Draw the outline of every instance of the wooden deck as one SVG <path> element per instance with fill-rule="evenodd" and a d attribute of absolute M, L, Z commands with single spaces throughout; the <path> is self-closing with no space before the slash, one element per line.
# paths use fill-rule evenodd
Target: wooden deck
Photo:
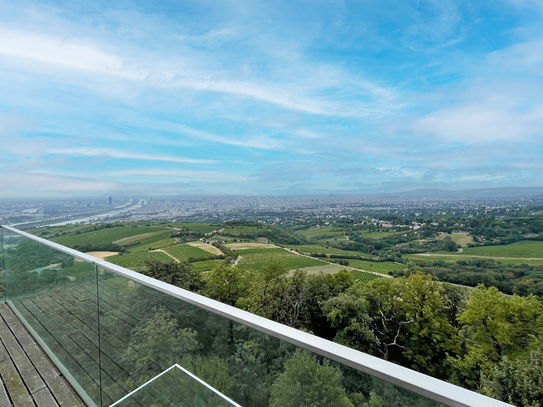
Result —
<path fill-rule="evenodd" d="M 85 405 L 61 374 L 56 368 L 10 308 L 5 304 L 0 304 L 0 407 L 85 407 Z"/>

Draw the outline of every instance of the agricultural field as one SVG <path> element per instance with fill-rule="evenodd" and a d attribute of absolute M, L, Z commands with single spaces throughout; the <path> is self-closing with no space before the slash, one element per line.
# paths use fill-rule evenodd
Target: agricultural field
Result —
<path fill-rule="evenodd" d="M 70 247 L 77 245 L 82 246 L 90 244 L 105 244 L 112 243 L 119 240 L 140 235 L 147 235 L 149 233 L 155 233 L 166 232 L 171 233 L 171 229 L 167 229 L 163 227 L 155 226 L 148 227 L 146 226 L 125 226 L 123 227 L 115 227 L 78 234 L 61 236 L 51 239 L 54 242 Z"/>
<path fill-rule="evenodd" d="M 430 262 L 437 261 L 455 262 L 463 260 L 467 261 L 471 259 L 492 259 L 497 262 L 504 264 L 520 265 L 524 264 L 536 266 L 543 266 L 543 259 L 528 260 L 521 258 L 504 258 L 484 256 L 466 256 L 462 254 L 426 253 L 414 254 L 404 255 L 403 257 L 409 260 L 413 260 Z"/>
<path fill-rule="evenodd" d="M 347 269 L 345 268 L 347 267 L 336 264 L 324 264 L 326 265 L 319 266 L 315 266 L 300 268 L 300 270 L 304 271 L 308 274 L 318 274 L 322 272 L 322 273 L 327 274 L 333 274 L 337 273 L 341 270 Z M 292 269 L 294 270 L 290 270 L 290 274 L 291 274 L 297 269 Z"/>
<path fill-rule="evenodd" d="M 336 254 L 341 254 L 354 256 L 355 255 L 369 258 L 376 257 L 369 254 L 363 252 L 344 250 L 331 247 L 327 247 L 322 245 L 285 245 L 289 248 L 305 254 L 317 253 Z"/>
<path fill-rule="evenodd" d="M 221 228 L 221 226 L 219 225 L 208 224 L 198 223 L 193 223 L 183 222 L 185 223 L 177 222 L 171 222 L 167 223 L 167 225 L 172 227 L 173 228 L 181 229 L 183 226 L 192 230 L 196 230 L 205 233 L 209 233 Z"/>
<path fill-rule="evenodd" d="M 153 258 L 162 261 L 171 262 L 173 260 L 165 254 L 161 252 L 141 252 L 137 253 L 132 253 L 121 255 L 116 255 L 108 257 L 107 256 L 104 260 L 112 263 L 135 271 L 141 271 L 146 268 L 145 264 L 145 260 L 149 258 Z"/>
<path fill-rule="evenodd" d="M 543 259 L 543 242 L 537 241 L 522 241 L 506 245 L 473 247 L 464 249 L 462 255 L 475 255 L 479 256 L 502 257 L 534 258 L 539 258 Z"/>
<path fill-rule="evenodd" d="M 187 244 L 191 246 L 208 252 L 214 255 L 224 255 L 224 253 L 218 248 L 212 245 L 198 241 L 193 241 L 195 242 L 188 242 Z"/>
<path fill-rule="evenodd" d="M 296 233 L 305 237 L 319 240 L 320 239 L 328 239 L 332 238 L 345 239 L 345 231 L 329 226 L 322 226 L 320 227 L 313 227 L 313 228 L 296 231 Z"/>
<path fill-rule="evenodd" d="M 276 245 L 270 244 L 248 242 L 246 243 L 228 243 L 224 245 L 234 250 L 260 249 L 273 249 L 278 247 Z"/>
<path fill-rule="evenodd" d="M 130 252 L 142 252 L 151 250 L 160 249 L 175 245 L 177 244 L 177 240 L 174 238 L 168 238 L 160 240 L 140 242 L 138 245 L 129 247 Z M 159 239 L 163 236 L 157 236 Z"/>
<path fill-rule="evenodd" d="M 186 261 L 190 258 L 205 258 L 205 259 L 214 257 L 215 255 L 207 251 L 201 249 L 197 247 L 192 246 L 188 244 L 181 244 L 165 248 L 163 250 L 181 262 Z"/>
<path fill-rule="evenodd" d="M 192 267 L 193 270 L 202 271 L 207 271 L 211 270 L 215 267 L 223 263 L 223 260 L 205 260 L 203 261 L 202 261 L 191 263 Z"/>
<path fill-rule="evenodd" d="M 360 281 L 371 281 L 378 278 L 383 278 L 377 275 L 356 270 L 352 270 L 351 273 L 355 279 L 359 280 Z"/>
<path fill-rule="evenodd" d="M 241 258 L 238 263 L 240 267 L 261 271 L 271 260 L 279 260 L 288 270 L 316 266 L 324 266 L 326 263 L 315 259 L 295 254 L 283 249 L 275 248 L 277 249 L 255 249 L 239 250 L 238 253 L 240 254 Z"/>
<path fill-rule="evenodd" d="M 364 237 L 366 237 L 374 239 L 380 239 L 392 236 L 398 234 L 403 234 L 407 232 L 403 231 L 398 232 L 394 231 L 377 231 L 375 232 L 363 232 Z"/>
<path fill-rule="evenodd" d="M 473 243 L 473 237 L 466 233 L 453 233 L 449 235 L 448 235 L 451 239 L 459 245 L 463 247 L 467 247 L 468 243 Z"/>
<path fill-rule="evenodd" d="M 370 262 L 362 260 L 353 260 L 349 259 L 349 266 L 359 269 L 378 273 L 383 274 L 388 274 L 389 271 L 398 271 L 403 270 L 407 268 L 407 266 L 403 264 L 397 264 L 389 261 L 385 262 Z"/>

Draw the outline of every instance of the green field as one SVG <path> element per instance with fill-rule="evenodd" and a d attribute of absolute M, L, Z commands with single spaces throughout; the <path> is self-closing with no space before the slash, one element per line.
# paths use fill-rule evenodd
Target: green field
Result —
<path fill-rule="evenodd" d="M 473 237 L 469 235 L 461 233 L 453 233 L 448 235 L 451 239 L 459 245 L 463 247 L 466 247 L 468 243 L 472 243 L 473 241 Z"/>
<path fill-rule="evenodd" d="M 399 232 L 393 231 L 381 231 L 377 232 L 364 232 L 362 236 L 374 239 L 379 239 L 388 237 L 392 236 L 396 234 L 404 234 L 407 232 L 403 231 Z"/>
<path fill-rule="evenodd" d="M 191 263 L 192 267 L 193 270 L 200 271 L 208 271 L 221 264 L 225 260 L 204 260 L 206 261 L 202 261 Z"/>
<path fill-rule="evenodd" d="M 191 246 L 187 244 L 180 244 L 162 249 L 177 259 L 182 262 L 186 261 L 190 258 L 204 258 L 208 259 L 216 256 L 204 250 Z"/>
<path fill-rule="evenodd" d="M 200 223 L 176 222 L 170 222 L 166 225 L 168 225 L 174 228 L 180 228 L 185 227 L 190 229 L 200 231 L 204 233 L 209 233 L 220 228 L 220 226 L 218 225 L 212 225 Z"/>
<path fill-rule="evenodd" d="M 397 264 L 390 262 L 371 262 L 360 260 L 349 260 L 349 266 L 352 267 L 383 274 L 388 274 L 389 271 L 397 271 L 405 269 L 407 266 L 403 264 Z"/>
<path fill-rule="evenodd" d="M 153 258 L 159 260 L 169 262 L 173 262 L 173 259 L 169 258 L 166 254 L 159 252 L 140 252 L 138 253 L 133 253 L 125 254 L 120 256 L 116 255 L 105 258 L 105 260 L 114 264 L 136 271 L 141 271 L 146 269 L 145 260 L 149 258 Z"/>
<path fill-rule="evenodd" d="M 285 246 L 293 250 L 296 250 L 301 253 L 308 254 L 315 253 L 338 254 L 351 255 L 355 255 L 370 258 L 375 257 L 371 255 L 363 252 L 343 250 L 331 247 L 327 247 L 320 245 L 287 245 Z"/>
<path fill-rule="evenodd" d="M 276 259 L 280 261 L 287 270 L 315 266 L 322 266 L 327 264 L 324 262 L 295 254 L 283 249 L 249 249 L 247 250 L 241 250 L 238 252 L 242 257 L 238 263 L 240 267 L 260 271 L 272 260 Z"/>
<path fill-rule="evenodd" d="M 355 279 L 365 281 L 370 281 L 379 278 L 383 278 L 376 275 L 359 271 L 353 270 L 351 273 Z"/>
<path fill-rule="evenodd" d="M 406 255 L 402 256 L 409 260 L 424 261 L 428 262 L 439 261 L 454 262 L 462 260 L 467 261 L 471 259 L 492 259 L 497 262 L 505 264 L 519 265 L 524 264 L 530 265 L 539 266 L 543 265 L 543 259 L 539 260 L 526 260 L 521 258 L 517 259 L 510 258 L 506 259 L 495 257 L 464 256 L 461 254 L 444 254 L 436 253 L 438 254 L 420 255 L 414 254 Z"/>
<path fill-rule="evenodd" d="M 462 255 L 475 255 L 480 256 L 503 257 L 543 258 L 543 242 L 539 241 L 521 241 L 509 245 L 489 246 L 473 247 L 464 249 Z"/>
<path fill-rule="evenodd" d="M 124 226 L 126 227 L 115 227 L 84 233 L 77 235 L 69 236 L 69 235 L 57 237 L 52 239 L 51 240 L 57 243 L 70 247 L 77 245 L 82 246 L 89 244 L 105 244 L 112 243 L 118 240 L 125 238 L 148 233 L 167 231 L 171 234 L 171 229 L 167 229 L 163 227 L 150 227 L 142 226 L 130 227 Z"/>
<path fill-rule="evenodd" d="M 150 248 L 155 249 L 159 249 L 164 248 L 175 245 L 178 241 L 174 238 L 169 238 L 169 233 L 163 235 L 162 234 L 154 236 L 151 238 L 139 240 L 139 244 L 135 246 L 130 246 L 129 248 L 131 252 L 137 252 L 148 251 Z"/>
<path fill-rule="evenodd" d="M 345 239 L 345 231 L 329 226 L 324 226 L 317 228 L 313 228 L 296 231 L 296 234 L 309 238 L 319 240 L 323 240 L 338 239 L 340 240 Z"/>

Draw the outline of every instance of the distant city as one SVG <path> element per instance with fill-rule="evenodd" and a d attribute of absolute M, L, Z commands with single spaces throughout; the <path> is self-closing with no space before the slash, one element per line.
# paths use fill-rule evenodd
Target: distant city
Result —
<path fill-rule="evenodd" d="M 150 220 L 175 221 L 220 222 L 243 219 L 275 224 L 294 224 L 312 219 L 333 219 L 371 217 L 387 215 L 408 218 L 423 216 L 438 217 L 447 215 L 462 216 L 481 216 L 490 212 L 498 216 L 503 212 L 510 215 L 510 210 L 532 207 L 543 206 L 543 195 L 539 188 L 530 190 L 510 188 L 506 189 L 471 191 L 449 191 L 431 190 L 411 191 L 402 195 L 346 196 L 329 195 L 313 196 L 198 196 L 176 197 L 102 197 L 75 199 L 32 199 L 0 201 L 0 223 L 27 229 L 32 227 L 81 223 L 85 224 Z"/>

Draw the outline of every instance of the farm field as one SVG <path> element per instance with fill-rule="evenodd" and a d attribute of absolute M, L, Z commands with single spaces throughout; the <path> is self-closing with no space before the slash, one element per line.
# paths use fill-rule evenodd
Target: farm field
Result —
<path fill-rule="evenodd" d="M 467 234 L 463 233 L 453 233 L 448 235 L 451 239 L 459 245 L 463 247 L 466 247 L 468 243 L 473 243 L 473 237 Z"/>
<path fill-rule="evenodd" d="M 222 260 L 206 260 L 202 261 L 191 263 L 192 267 L 193 270 L 200 271 L 208 271 L 219 265 L 224 261 Z"/>
<path fill-rule="evenodd" d="M 318 274 L 322 272 L 322 273 L 329 274 L 334 274 L 340 271 L 340 270 L 347 269 L 345 268 L 347 267 L 336 264 L 324 264 L 326 265 L 318 266 L 314 266 L 301 268 L 299 269 L 306 272 L 309 274 Z M 288 272 L 292 274 L 297 269 L 293 269 Z"/>
<path fill-rule="evenodd" d="M 214 255 L 224 255 L 224 253 L 218 248 L 212 245 L 198 241 L 193 241 L 195 242 L 187 242 L 187 244 L 191 246 L 208 252 Z"/>
<path fill-rule="evenodd" d="M 349 266 L 352 267 L 368 271 L 384 274 L 388 274 L 389 271 L 395 271 L 404 270 L 407 266 L 403 264 L 397 264 L 390 262 L 370 262 L 362 260 L 353 260 L 349 259 Z"/>
<path fill-rule="evenodd" d="M 316 228 L 318 227 L 296 231 L 296 235 L 297 234 L 310 238 L 319 238 L 328 237 L 345 238 L 345 232 L 330 226 L 324 226 Z"/>
<path fill-rule="evenodd" d="M 246 250 L 239 250 L 238 252 L 242 257 L 238 263 L 240 267 L 261 271 L 270 261 L 275 259 L 280 261 L 287 270 L 315 266 L 323 266 L 327 264 L 315 259 L 309 258 L 295 254 L 283 249 L 250 249 Z"/>
<path fill-rule="evenodd" d="M 152 241 L 147 241 L 141 242 L 137 245 L 129 248 L 131 252 L 142 252 L 149 251 L 150 248 L 155 249 L 162 249 L 177 244 L 177 240 L 174 238 L 165 238 L 167 239 Z M 159 239 L 164 236 L 157 236 Z"/>
<path fill-rule="evenodd" d="M 492 246 L 472 247 L 464 249 L 462 255 L 472 255 L 496 257 L 511 257 L 534 258 L 543 258 L 543 242 L 537 241 L 522 241 L 514 243 L 508 245 Z"/>
<path fill-rule="evenodd" d="M 163 250 L 180 261 L 181 262 L 186 261 L 190 258 L 212 258 L 214 255 L 206 251 L 188 244 L 181 244 L 165 248 Z"/>
<path fill-rule="evenodd" d="M 104 259 L 105 260 L 112 263 L 135 271 L 140 271 L 145 269 L 145 260 L 149 258 L 153 258 L 159 260 L 168 262 L 172 262 L 173 260 L 163 253 L 159 252 L 140 252 L 138 253 L 133 253 L 125 254 L 121 256 L 117 255 L 111 256 Z"/>
<path fill-rule="evenodd" d="M 246 243 L 229 243 L 225 244 L 225 246 L 235 250 L 260 249 L 273 249 L 278 247 L 272 244 L 258 243 L 248 242 Z"/>
<path fill-rule="evenodd" d="M 377 275 L 356 270 L 352 270 L 351 273 L 355 279 L 362 281 L 370 281 L 379 278 L 384 278 Z"/>
<path fill-rule="evenodd" d="M 166 225 L 173 227 L 171 228 L 177 228 L 179 229 L 183 227 L 190 228 L 188 229 L 200 231 L 204 233 L 209 233 L 220 228 L 221 227 L 220 225 L 206 224 L 201 223 L 177 222 L 170 222 Z"/>
<path fill-rule="evenodd" d="M 352 255 L 356 255 L 369 258 L 375 257 L 371 255 L 363 252 L 353 251 L 344 250 L 331 247 L 325 247 L 321 245 L 287 245 L 287 247 L 293 250 L 297 250 L 298 252 L 306 254 L 315 253 L 338 254 Z"/>
<path fill-rule="evenodd" d="M 167 229 L 163 227 L 155 226 L 150 227 L 142 226 L 131 226 L 129 227 L 126 226 L 122 227 L 115 227 L 82 233 L 78 235 L 71 235 L 61 236 L 51 239 L 52 241 L 72 248 L 75 245 L 82 246 L 90 244 L 106 244 L 126 238 L 149 233 L 169 231 L 170 234 L 172 229 Z"/>
<path fill-rule="evenodd" d="M 398 234 L 403 234 L 407 232 L 403 231 L 398 232 L 394 231 L 379 231 L 377 232 L 365 232 L 362 234 L 366 237 L 374 239 L 380 239 L 392 236 Z"/>
<path fill-rule="evenodd" d="M 404 258 L 411 260 L 425 261 L 429 262 L 436 261 L 441 261 L 454 262 L 462 260 L 467 261 L 471 259 L 480 259 L 482 260 L 489 259 L 506 264 L 519 265 L 523 264 L 532 265 L 543 265 L 543 259 L 528 260 L 521 258 L 504 258 L 485 256 L 472 256 L 474 255 L 467 256 L 462 254 L 428 253 L 423 253 L 421 254 L 414 254 L 404 255 Z"/>

